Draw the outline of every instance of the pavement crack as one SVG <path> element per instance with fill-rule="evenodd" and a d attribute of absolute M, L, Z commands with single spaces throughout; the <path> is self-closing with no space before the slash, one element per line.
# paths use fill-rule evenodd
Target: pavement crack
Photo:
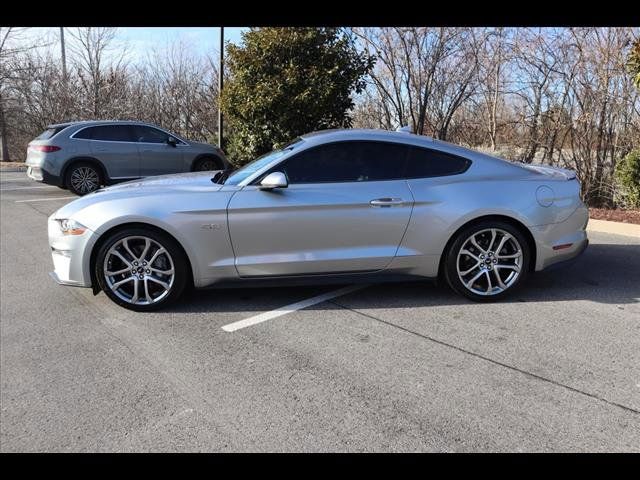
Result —
<path fill-rule="evenodd" d="M 592 393 L 587 392 L 560 382 L 499 361 L 483 355 L 463 348 L 458 346 L 420 333 L 387 321 L 339 303 L 333 300 L 327 300 L 327 302 L 339 307 L 363 316 L 421 338 L 446 347 L 451 348 L 466 354 L 491 363 L 498 366 L 508 369 L 571 391 L 601 402 L 614 406 L 635 414 L 640 414 L 639 410 L 604 398 Z"/>

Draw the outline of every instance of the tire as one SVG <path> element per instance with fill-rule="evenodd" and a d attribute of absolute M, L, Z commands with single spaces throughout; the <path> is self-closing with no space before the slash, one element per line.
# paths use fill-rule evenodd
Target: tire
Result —
<path fill-rule="evenodd" d="M 456 236 L 445 254 L 444 265 L 444 274 L 448 284 L 456 292 L 472 300 L 480 302 L 498 301 L 510 295 L 522 285 L 528 275 L 531 256 L 529 245 L 521 230 L 507 222 L 490 220 L 480 222 L 463 229 Z"/>
<path fill-rule="evenodd" d="M 177 242 L 169 235 L 151 228 L 134 227 L 111 234 L 100 246 L 94 268 L 95 276 L 100 287 L 111 300 L 122 307 L 136 311 L 154 311 L 165 307 L 176 301 L 182 294 L 188 282 L 190 271 L 187 265 L 188 260 Z M 136 285 L 138 294 L 136 299 Z"/>
<path fill-rule="evenodd" d="M 218 157 L 212 156 L 207 156 L 199 159 L 194 162 L 193 171 L 205 171 L 220 170 L 224 169 L 223 163 Z"/>
<path fill-rule="evenodd" d="M 71 165 L 67 170 L 65 176 L 65 187 L 77 195 L 82 196 L 92 192 L 98 190 L 103 183 L 104 179 L 100 168 L 93 163 L 87 162 L 78 162 Z"/>

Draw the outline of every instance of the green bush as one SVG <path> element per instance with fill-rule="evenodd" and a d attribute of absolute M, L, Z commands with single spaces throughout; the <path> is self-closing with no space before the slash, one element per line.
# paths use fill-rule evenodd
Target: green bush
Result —
<path fill-rule="evenodd" d="M 640 148 L 632 151 L 617 163 L 615 171 L 616 192 L 614 198 L 616 203 L 624 208 L 640 208 Z"/>
<path fill-rule="evenodd" d="M 278 28 L 253 28 L 243 34 L 242 46 L 227 45 L 227 61 L 230 77 L 223 88 L 222 107 L 228 119 L 229 137 L 226 149 L 235 165 L 241 165 L 274 148 L 285 144 L 302 134 L 321 129 L 348 127 L 352 124 L 348 113 L 353 107 L 352 94 L 361 92 L 365 86 L 365 77 L 372 67 L 374 59 L 356 49 L 353 39 L 343 30 L 336 28 Z"/>

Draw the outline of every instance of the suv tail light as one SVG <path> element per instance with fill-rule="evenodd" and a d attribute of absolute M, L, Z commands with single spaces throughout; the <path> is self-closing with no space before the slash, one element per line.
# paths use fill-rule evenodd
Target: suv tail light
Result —
<path fill-rule="evenodd" d="M 31 150 L 42 152 L 49 153 L 61 150 L 61 147 L 50 145 L 28 145 Z"/>

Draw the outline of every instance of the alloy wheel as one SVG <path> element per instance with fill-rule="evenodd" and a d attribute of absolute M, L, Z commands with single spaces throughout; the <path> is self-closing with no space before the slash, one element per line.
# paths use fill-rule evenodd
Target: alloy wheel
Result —
<path fill-rule="evenodd" d="M 463 243 L 458 253 L 456 261 L 457 274 L 462 284 L 466 289 L 475 294 L 485 296 L 497 295 L 503 292 L 516 282 L 521 273 L 523 260 L 523 254 L 521 246 L 517 239 L 510 233 L 499 228 L 491 228 L 478 231 L 469 236 Z"/>
<path fill-rule="evenodd" d="M 109 249 L 104 257 L 103 272 L 106 285 L 118 298 L 130 304 L 137 305 L 150 305 L 158 302 L 170 294 L 175 278 L 175 271 L 173 259 L 166 248 L 157 241 L 143 236 L 128 236 L 117 241 Z"/>
<path fill-rule="evenodd" d="M 70 181 L 74 190 L 81 194 L 85 194 L 95 191 L 99 186 L 99 176 L 97 171 L 90 167 L 78 167 L 72 172 Z"/>

